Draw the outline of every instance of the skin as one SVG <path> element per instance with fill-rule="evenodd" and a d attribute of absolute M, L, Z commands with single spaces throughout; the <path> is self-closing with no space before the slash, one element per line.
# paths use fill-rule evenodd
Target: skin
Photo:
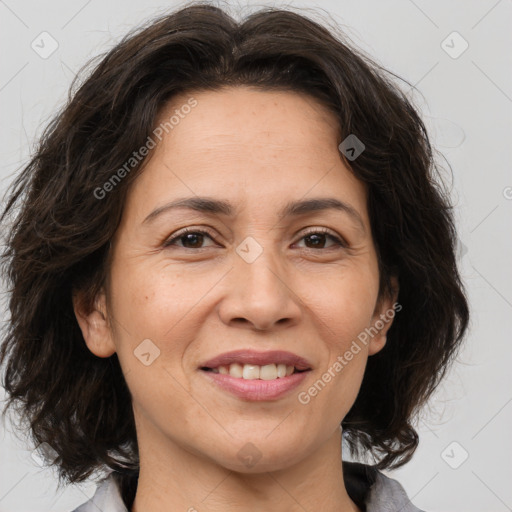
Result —
<path fill-rule="evenodd" d="M 367 189 L 344 164 L 337 146 L 341 141 L 336 118 L 312 97 L 287 91 L 266 91 L 245 87 L 193 92 L 198 104 L 161 140 L 128 194 L 122 220 L 112 243 L 112 264 L 107 287 L 97 296 L 92 311 L 85 311 L 75 299 L 75 312 L 89 350 L 100 358 L 117 352 L 132 398 L 141 461 L 139 483 L 132 511 L 314 511 L 358 511 L 343 485 L 340 424 L 357 397 L 368 357 L 383 349 L 390 320 L 306 406 L 297 401 L 299 392 L 309 389 L 349 348 L 358 335 L 391 309 L 396 297 L 379 298 L 379 272 L 367 209 Z M 212 385 L 198 366 L 215 355 L 241 348 L 291 351 L 311 361 L 312 370 L 300 387 L 279 400 L 255 402 L 240 399 Z M 180 197 L 206 196 L 231 202 L 236 210 L 232 217 L 181 209 L 161 214 L 148 224 L 142 222 L 156 208 Z M 331 209 L 282 219 L 277 213 L 287 201 L 331 196 L 350 204 L 361 216 L 365 231 L 347 213 Z M 250 235 L 264 250 L 252 264 L 239 257 L 235 249 Z M 133 353 L 144 339 L 149 339 L 161 352 L 147 367 Z M 177 239 L 169 248 L 162 245 L 184 227 L 207 230 L 211 235 Z M 340 247 L 329 236 L 305 237 L 306 228 L 324 228 L 349 244 L 349 248 Z M 191 93 L 176 96 L 160 116 L 165 121 L 191 97 Z M 249 442 L 260 459 L 250 468 L 237 455 Z"/>

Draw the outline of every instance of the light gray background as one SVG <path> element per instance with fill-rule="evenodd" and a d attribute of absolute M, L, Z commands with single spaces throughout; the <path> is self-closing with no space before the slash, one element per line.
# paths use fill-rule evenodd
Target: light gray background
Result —
<path fill-rule="evenodd" d="M 391 1 L 328 0 L 320 2 L 290 2 L 291 7 L 318 7 L 343 27 L 353 42 L 374 57 L 381 64 L 418 87 L 420 93 L 410 94 L 422 110 L 434 144 L 445 155 L 454 170 L 453 193 L 460 236 L 460 267 L 469 292 L 473 316 L 470 334 L 455 366 L 425 412 L 419 425 L 420 445 L 412 461 L 403 468 L 387 473 L 400 481 L 416 506 L 431 512 L 502 512 L 512 509 L 512 443 L 510 435 L 512 420 L 512 390 L 511 381 L 512 247 L 511 232 L 512 190 L 511 156 L 512 68 L 512 0 L 452 1 L 395 0 Z M 64 103 L 72 77 L 89 58 L 112 47 L 129 29 L 147 19 L 181 4 L 158 1 L 75 0 L 71 1 L 0 0 L 0 39 L 3 53 L 0 74 L 1 136 L 0 191 L 4 190 L 21 164 L 25 162 L 50 115 Z M 10 434 L 9 425 L 0 425 L 0 512 L 68 511 L 92 496 L 95 483 L 71 486 L 57 495 L 55 473 L 39 466 L 31 457 L 31 450 Z M 53 54 L 44 60 L 30 46 L 44 30 L 50 33 L 60 45 Z M 454 59 L 443 49 L 442 42 L 458 54 L 464 42 L 451 32 L 457 31 L 470 47 Z M 267 3 L 240 2 L 232 7 L 247 6 L 245 12 Z"/>

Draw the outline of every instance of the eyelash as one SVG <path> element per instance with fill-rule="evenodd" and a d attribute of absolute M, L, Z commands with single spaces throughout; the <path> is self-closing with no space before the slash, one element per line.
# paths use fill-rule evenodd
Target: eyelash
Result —
<path fill-rule="evenodd" d="M 206 235 L 213 240 L 212 235 L 207 231 L 200 229 L 190 228 L 186 228 L 171 238 L 168 239 L 164 242 L 163 247 L 168 247 L 173 246 L 175 241 L 179 240 L 188 234 L 199 234 Z M 334 235 L 326 228 L 314 228 L 303 234 L 300 240 L 314 234 L 322 234 L 327 235 L 334 241 L 337 246 L 344 248 L 348 248 L 348 244 L 342 239 Z M 333 248 L 323 248 L 319 249 L 309 248 L 304 248 L 308 250 L 316 251 L 321 250 L 328 250 Z M 203 247 L 193 249 L 182 247 L 180 248 L 191 250 L 197 250 L 206 249 Z"/>

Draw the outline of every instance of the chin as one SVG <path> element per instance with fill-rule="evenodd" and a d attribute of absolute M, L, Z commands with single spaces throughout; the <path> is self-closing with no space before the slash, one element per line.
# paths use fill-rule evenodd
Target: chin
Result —
<path fill-rule="evenodd" d="M 246 474 L 255 474 L 274 471 L 284 470 L 299 462 L 303 457 L 297 448 L 295 443 L 287 446 L 281 442 L 270 442 L 264 438 L 259 441 L 252 441 L 248 439 L 244 441 L 238 440 L 231 445 L 229 450 L 222 450 L 222 453 L 212 454 L 212 460 L 216 463 L 231 471 Z M 232 451 L 233 446 L 241 447 Z M 301 442 L 300 447 L 305 448 Z"/>

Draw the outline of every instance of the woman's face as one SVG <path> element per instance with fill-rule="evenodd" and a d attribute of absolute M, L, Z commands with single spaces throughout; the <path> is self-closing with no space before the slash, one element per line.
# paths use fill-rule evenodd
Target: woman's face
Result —
<path fill-rule="evenodd" d="M 365 186 L 351 174 L 340 158 L 336 119 L 312 98 L 290 92 L 271 92 L 242 87 L 178 96 L 162 114 L 155 132 L 152 158 L 131 188 L 113 245 L 109 300 L 105 306 L 103 294 L 97 303 L 112 325 L 112 331 L 104 329 L 102 312 L 93 312 L 81 325 L 90 351 L 103 358 L 117 352 L 131 394 L 140 447 L 170 454 L 180 449 L 235 471 L 254 472 L 285 468 L 306 458 L 339 433 L 339 425 L 357 397 L 368 356 L 383 348 L 389 320 L 379 334 L 369 335 L 367 330 L 392 309 L 393 299 L 377 304 L 379 276 L 367 209 Z M 179 200 L 183 206 L 169 206 Z"/>

